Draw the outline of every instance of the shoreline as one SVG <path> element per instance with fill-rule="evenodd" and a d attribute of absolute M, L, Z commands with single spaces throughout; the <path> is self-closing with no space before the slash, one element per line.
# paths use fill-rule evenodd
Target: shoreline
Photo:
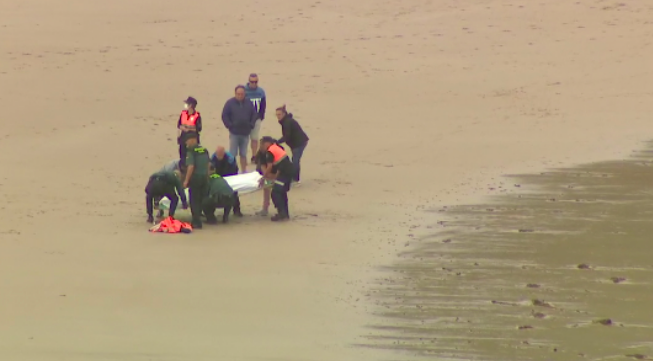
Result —
<path fill-rule="evenodd" d="M 650 194 L 646 189 L 652 159 L 650 143 L 628 158 L 588 163 L 552 169 L 544 173 L 521 173 L 510 176 L 511 181 L 523 187 L 508 186 L 506 192 L 476 203 L 456 205 L 439 210 L 442 224 L 425 237 L 418 238 L 416 244 L 387 268 L 386 282 L 377 283 L 374 300 L 384 306 L 377 310 L 378 338 L 371 337 L 365 347 L 387 350 L 407 360 L 425 357 L 472 357 L 502 360 L 511 357 L 548 360 L 553 354 L 589 357 L 633 357 L 650 353 L 650 336 L 641 334 L 653 324 L 653 319 L 646 318 L 645 303 L 637 304 L 641 294 L 649 293 L 651 267 L 646 256 Z M 583 177 L 588 171 L 594 176 Z"/>

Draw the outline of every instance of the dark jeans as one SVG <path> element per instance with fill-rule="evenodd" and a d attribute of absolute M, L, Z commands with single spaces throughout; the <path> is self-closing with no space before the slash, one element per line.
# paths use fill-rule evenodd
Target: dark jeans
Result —
<path fill-rule="evenodd" d="M 289 217 L 289 211 L 288 192 L 290 188 L 291 179 L 286 179 L 279 177 L 275 182 L 271 192 L 271 197 L 272 201 L 280 216 Z"/>
<path fill-rule="evenodd" d="M 145 188 L 146 196 L 146 208 L 148 216 L 152 216 L 154 208 L 154 203 L 159 201 L 163 196 L 167 197 L 170 201 L 169 216 L 174 216 L 176 209 L 178 205 L 179 198 L 176 193 L 176 190 L 173 188 L 161 183 L 154 178 L 150 178 Z"/>
<path fill-rule="evenodd" d="M 189 200 L 192 217 L 192 225 L 195 227 L 201 227 L 202 224 L 201 219 L 202 211 L 202 207 L 208 191 L 208 179 L 200 178 L 202 179 L 191 179 L 189 183 Z"/>
<path fill-rule="evenodd" d="M 291 149 L 292 153 L 292 162 L 294 166 L 294 173 L 293 180 L 298 181 L 300 180 L 300 162 L 307 145 L 307 144 L 303 145 L 303 146 Z"/>
<path fill-rule="evenodd" d="M 231 211 L 233 205 L 234 207 L 235 200 L 234 195 L 230 197 L 221 197 L 217 199 L 205 198 L 203 205 L 203 211 L 205 215 L 208 222 L 213 223 L 217 222 L 215 215 L 215 210 L 218 208 L 224 208 L 223 217 L 223 221 L 225 224 L 228 220 L 229 214 Z"/>

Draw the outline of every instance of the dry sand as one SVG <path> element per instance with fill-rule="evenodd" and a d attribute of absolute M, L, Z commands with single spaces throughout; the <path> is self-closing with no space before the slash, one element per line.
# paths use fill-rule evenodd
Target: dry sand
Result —
<path fill-rule="evenodd" d="M 0 101 L 6 113 L 0 133 L 1 194 L 0 265 L 0 358 L 10 360 L 357 360 L 393 358 L 390 354 L 349 346 L 367 335 L 373 304 L 364 297 L 378 265 L 390 262 L 407 241 L 434 220 L 422 210 L 474 199 L 492 192 L 487 186 L 499 174 L 608 158 L 626 153 L 648 136 L 653 74 L 650 66 L 652 5 L 645 1 L 454 1 L 205 1 L 81 1 L 0 1 Z M 222 104 L 250 72 L 258 72 L 271 108 L 286 102 L 312 138 L 303 163 L 305 186 L 290 192 L 294 222 L 280 225 L 252 217 L 187 236 L 152 235 L 146 232 L 143 189 L 147 176 L 176 155 L 174 126 L 184 97 L 197 97 L 205 124 L 203 143 L 211 148 L 228 140 L 220 119 Z M 262 132 L 275 135 L 281 132 L 270 111 Z M 244 198 L 244 213 L 252 214 L 259 207 L 259 196 Z"/>

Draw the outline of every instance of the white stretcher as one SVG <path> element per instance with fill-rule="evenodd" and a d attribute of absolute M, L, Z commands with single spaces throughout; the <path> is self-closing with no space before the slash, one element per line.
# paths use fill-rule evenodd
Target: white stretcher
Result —
<path fill-rule="evenodd" d="M 234 191 L 239 193 L 241 195 L 251 193 L 261 189 L 263 189 L 258 186 L 262 175 L 255 171 L 231 176 L 224 177 L 224 178 Z M 167 197 L 163 197 L 159 203 L 159 210 L 167 210 L 170 205 L 170 201 Z M 185 189 L 187 200 L 189 196 L 188 189 Z"/>

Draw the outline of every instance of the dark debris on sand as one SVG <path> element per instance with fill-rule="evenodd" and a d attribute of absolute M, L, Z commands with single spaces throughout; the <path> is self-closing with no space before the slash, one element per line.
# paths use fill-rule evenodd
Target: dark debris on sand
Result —
<path fill-rule="evenodd" d="M 607 326 L 612 326 L 614 324 L 612 320 L 608 318 L 606 319 L 599 319 L 594 321 L 594 323 L 595 323 Z"/>
<path fill-rule="evenodd" d="M 545 301 L 537 299 L 533 299 L 532 302 L 533 305 L 536 306 L 542 307 L 553 308 L 553 305 Z"/>
<path fill-rule="evenodd" d="M 533 309 L 532 311 L 532 316 L 536 318 L 542 319 L 546 317 L 546 315 L 545 314 L 540 312 L 535 312 Z"/>
<path fill-rule="evenodd" d="M 628 357 L 633 358 L 637 360 L 653 360 L 653 358 L 650 357 L 646 355 L 640 354 L 629 354 L 624 356 Z"/>

